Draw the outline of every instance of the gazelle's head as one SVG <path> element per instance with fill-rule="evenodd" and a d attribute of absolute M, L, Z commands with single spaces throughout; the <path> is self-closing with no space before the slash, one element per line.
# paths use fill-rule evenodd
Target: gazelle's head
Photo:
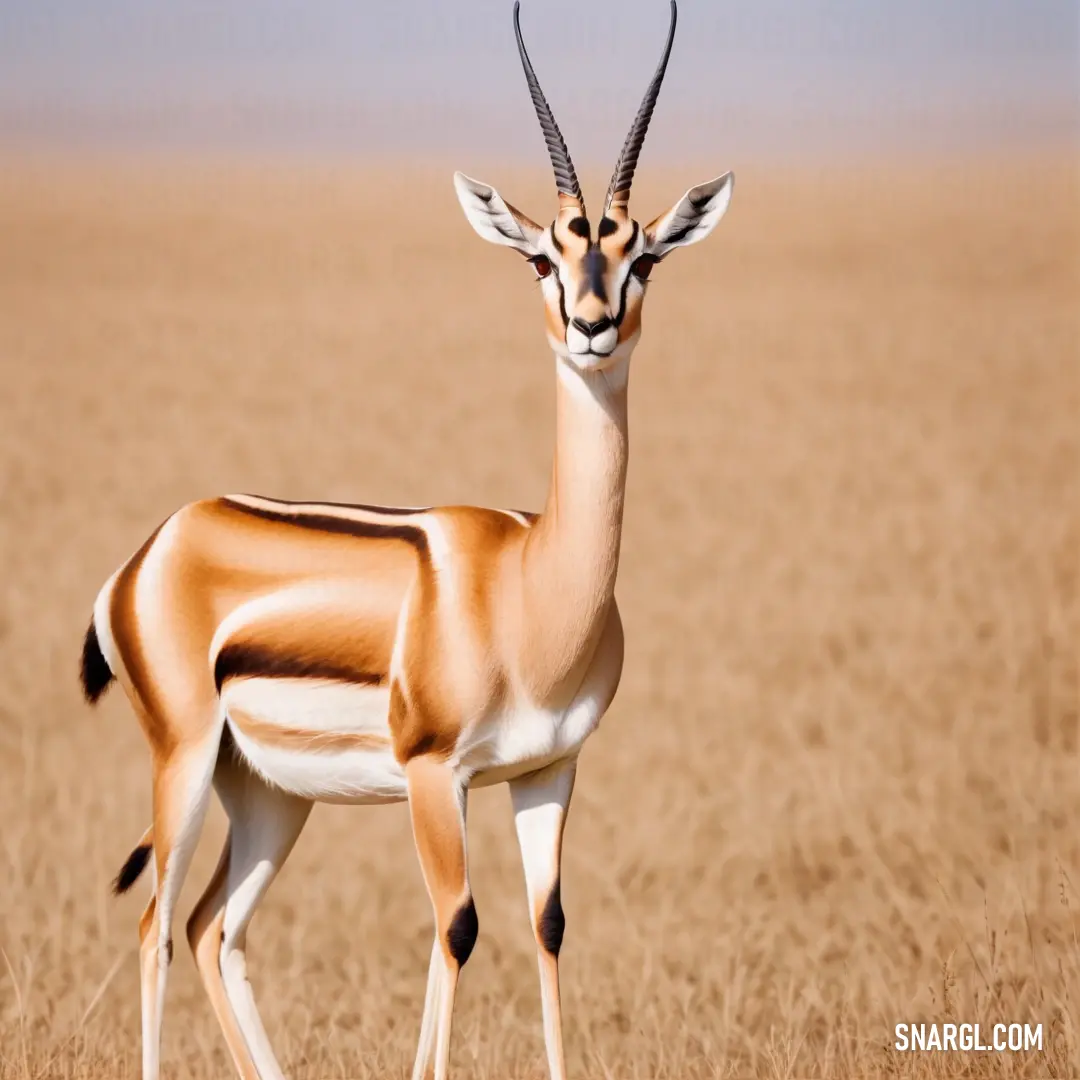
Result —
<path fill-rule="evenodd" d="M 560 205 L 553 223 L 545 229 L 503 200 L 496 190 L 459 172 L 454 176 L 457 195 L 470 222 L 482 238 L 514 249 L 525 256 L 540 280 L 545 304 L 547 334 L 554 351 L 583 369 L 600 370 L 631 353 L 640 335 L 642 305 L 651 269 L 676 248 L 698 242 L 709 235 L 726 210 L 734 183 L 731 172 L 690 189 L 674 206 L 644 226 L 629 215 L 629 196 L 637 162 L 665 72 L 676 28 L 676 1 L 671 0 L 670 26 L 664 52 L 616 163 L 600 219 L 589 221 L 578 179 L 566 146 L 526 52 L 519 25 L 519 3 L 515 0 L 514 24 L 518 47 L 531 96 L 552 161 Z"/>

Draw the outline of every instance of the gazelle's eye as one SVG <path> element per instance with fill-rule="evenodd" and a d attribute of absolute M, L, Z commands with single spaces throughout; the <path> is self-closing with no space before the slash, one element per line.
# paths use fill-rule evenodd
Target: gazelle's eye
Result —
<path fill-rule="evenodd" d="M 538 255 L 533 257 L 529 260 L 539 278 L 545 278 L 551 273 L 552 267 L 550 260 L 546 256 Z"/>
<path fill-rule="evenodd" d="M 638 257 L 631 266 L 631 271 L 640 281 L 646 281 L 649 277 L 651 270 L 657 259 L 651 255 L 645 254 Z"/>

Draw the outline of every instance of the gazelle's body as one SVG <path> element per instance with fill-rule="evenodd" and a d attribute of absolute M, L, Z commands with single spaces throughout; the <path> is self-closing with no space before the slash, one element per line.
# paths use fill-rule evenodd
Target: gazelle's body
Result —
<path fill-rule="evenodd" d="M 239 494 L 192 504 L 175 513 L 104 587 L 95 606 L 94 626 L 105 660 L 137 705 L 152 747 L 167 755 L 171 746 L 230 736 L 242 758 L 277 788 L 311 799 L 361 803 L 407 798 L 405 767 L 416 756 L 437 754 L 469 785 L 510 779 L 575 754 L 613 698 L 621 670 L 622 638 L 614 599 L 626 461 L 625 372 L 584 374 L 559 360 L 557 458 L 547 507 L 542 515 L 467 507 L 415 510 L 284 502 Z"/>
<path fill-rule="evenodd" d="M 544 229 L 504 202 L 494 189 L 457 174 L 454 182 L 467 217 L 482 236 L 525 254 L 541 281 L 557 377 L 555 459 L 547 501 L 540 515 L 466 507 L 399 509 L 276 500 L 240 494 L 191 504 L 170 517 L 100 590 L 84 649 L 81 680 L 91 702 L 117 677 L 136 710 L 153 753 L 153 823 L 117 878 L 118 892 L 131 886 L 153 851 L 154 892 L 140 924 L 144 1080 L 157 1080 L 162 1012 L 175 906 L 213 787 L 229 816 L 230 830 L 218 869 L 188 922 L 188 940 L 240 1076 L 252 1080 L 282 1077 L 247 982 L 244 948 L 249 919 L 300 834 L 314 801 L 357 803 L 409 801 L 417 850 L 434 909 L 436 929 L 414 1076 L 446 1077 L 455 985 L 479 932 L 466 860 L 465 807 L 468 788 L 503 781 L 510 785 L 539 960 L 547 1054 L 552 1080 L 564 1077 L 557 960 L 563 934 L 560 876 L 562 834 L 580 750 L 615 696 L 624 659 L 622 630 L 614 594 L 620 547 L 628 447 L 626 416 L 630 356 L 639 338 L 646 277 L 670 250 L 706 237 L 727 208 L 731 174 L 690 190 L 671 210 L 643 228 L 627 214 L 630 184 L 673 40 L 675 3 L 665 53 L 620 157 L 599 222 L 589 223 L 575 172 L 517 31 L 520 54 L 556 174 L 561 209 Z"/>
<path fill-rule="evenodd" d="M 242 759 L 277 788 L 308 799 L 349 803 L 390 802 L 407 798 L 406 767 L 414 757 L 438 753 L 468 786 L 511 779 L 575 754 L 613 698 L 623 659 L 618 616 L 605 581 L 609 568 L 588 565 L 551 598 L 581 589 L 596 597 L 588 616 L 568 619 L 580 606 L 549 603 L 549 611 L 524 603 L 534 563 L 547 560 L 543 530 L 534 531 L 532 515 L 467 507 L 407 511 L 320 504 L 294 504 L 247 496 L 232 496 L 188 505 L 170 518 L 103 590 L 95 607 L 95 626 L 104 657 L 136 704 L 152 747 L 164 755 L 175 745 L 220 742 L 226 731 Z"/>

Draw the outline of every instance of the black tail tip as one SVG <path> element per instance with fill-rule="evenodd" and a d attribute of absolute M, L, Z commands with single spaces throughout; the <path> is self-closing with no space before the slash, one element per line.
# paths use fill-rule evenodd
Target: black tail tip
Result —
<path fill-rule="evenodd" d="M 93 620 L 91 620 L 84 641 L 80 669 L 80 679 L 85 697 L 89 704 L 95 704 L 104 693 L 115 677 L 101 650 Z"/>
<path fill-rule="evenodd" d="M 147 865 L 153 846 L 147 843 L 134 848 L 115 879 L 112 887 L 113 895 L 118 896 L 126 892 L 135 884 Z"/>

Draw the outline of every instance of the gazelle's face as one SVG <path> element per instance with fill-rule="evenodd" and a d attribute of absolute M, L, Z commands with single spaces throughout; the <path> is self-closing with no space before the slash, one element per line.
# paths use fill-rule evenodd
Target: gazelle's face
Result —
<path fill-rule="evenodd" d="M 608 358 L 623 356 L 633 348 L 640 332 L 641 312 L 648 276 L 655 259 L 644 251 L 646 238 L 638 223 L 624 216 L 618 220 L 605 216 L 595 225 L 572 210 L 560 213 L 553 224 L 536 238 L 540 253 L 529 260 L 540 281 L 544 298 L 547 335 L 553 349 L 584 367 L 601 367 Z"/>
<path fill-rule="evenodd" d="M 583 369 L 600 370 L 631 353 L 639 338 L 645 292 L 653 267 L 675 248 L 697 242 L 709 235 L 726 209 L 734 180 L 730 173 L 692 189 L 668 211 L 644 227 L 618 208 L 594 223 L 581 214 L 579 205 L 564 198 L 559 214 L 551 225 L 544 229 L 504 201 L 494 189 L 457 172 L 454 183 L 466 216 L 479 234 L 490 241 L 514 248 L 526 258 L 540 283 L 544 303 L 547 337 L 553 350 Z"/>

